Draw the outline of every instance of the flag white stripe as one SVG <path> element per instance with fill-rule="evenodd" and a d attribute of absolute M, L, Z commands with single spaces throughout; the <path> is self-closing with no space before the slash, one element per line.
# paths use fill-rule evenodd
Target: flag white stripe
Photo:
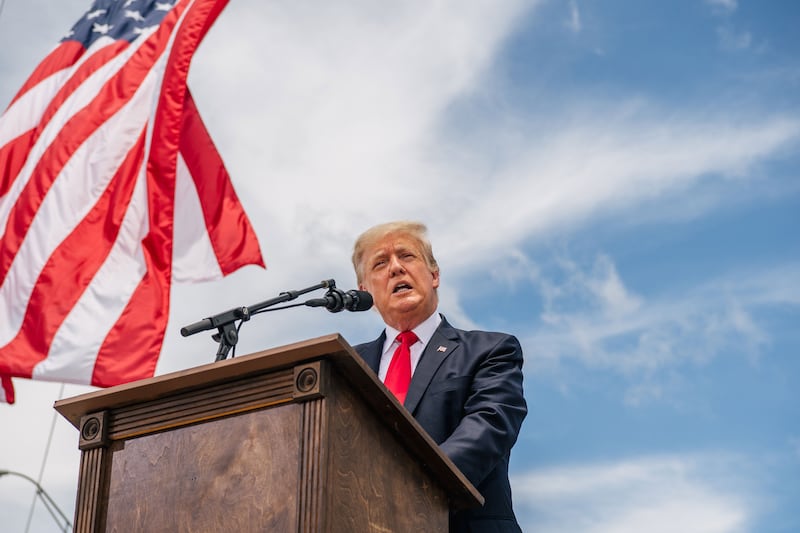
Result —
<path fill-rule="evenodd" d="M 3 146 L 34 127 L 40 122 L 46 108 L 55 93 L 59 90 L 71 73 L 69 69 L 64 69 L 53 74 L 28 91 L 6 110 L 0 122 L 0 146 Z"/>
<path fill-rule="evenodd" d="M 179 154 L 176 181 L 173 250 L 173 264 L 172 279 L 177 282 L 202 281 L 221 279 L 223 274 L 215 255 L 205 222 L 200 201 L 196 187 L 183 158 Z"/>

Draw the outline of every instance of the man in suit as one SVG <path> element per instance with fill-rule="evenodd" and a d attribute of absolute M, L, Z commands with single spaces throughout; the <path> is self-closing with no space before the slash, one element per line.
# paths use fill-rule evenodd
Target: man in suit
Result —
<path fill-rule="evenodd" d="M 372 227 L 359 237 L 354 245 L 353 262 L 360 290 L 369 291 L 387 328 L 377 340 L 354 347 L 446 454 L 485 497 L 484 507 L 453 513 L 450 518 L 450 530 L 454 532 L 519 532 L 520 528 L 514 515 L 508 473 L 510 451 L 516 440 L 527 409 L 522 386 L 522 350 L 516 338 L 508 334 L 455 329 L 438 312 L 439 269 L 423 224 L 412 222 L 393 222 Z"/>

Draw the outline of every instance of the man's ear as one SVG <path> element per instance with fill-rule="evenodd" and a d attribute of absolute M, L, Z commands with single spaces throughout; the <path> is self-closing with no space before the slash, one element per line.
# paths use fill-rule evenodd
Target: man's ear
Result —
<path fill-rule="evenodd" d="M 437 269 L 431 272 L 432 273 L 433 281 L 432 285 L 434 289 L 438 289 L 440 282 L 439 272 L 438 267 Z"/>

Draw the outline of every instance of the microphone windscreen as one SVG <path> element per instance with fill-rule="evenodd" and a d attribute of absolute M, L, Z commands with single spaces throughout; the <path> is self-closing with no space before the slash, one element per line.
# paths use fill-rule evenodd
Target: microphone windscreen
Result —
<path fill-rule="evenodd" d="M 369 292 L 357 290 L 353 290 L 351 293 L 353 297 L 353 306 L 351 311 L 365 311 L 370 309 L 373 305 L 373 297 Z"/>

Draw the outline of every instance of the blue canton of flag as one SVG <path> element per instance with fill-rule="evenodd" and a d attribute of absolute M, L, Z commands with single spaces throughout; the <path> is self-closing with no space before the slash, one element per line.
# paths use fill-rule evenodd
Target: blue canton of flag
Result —
<path fill-rule="evenodd" d="M 173 8 L 175 2 L 168 0 L 163 1 L 145 0 L 96 0 L 88 12 L 79 20 L 61 42 L 69 40 L 81 42 L 85 48 L 89 48 L 98 39 L 105 36 L 117 40 L 126 40 L 131 42 L 148 29 L 154 28 L 160 25 L 167 12 Z"/>

